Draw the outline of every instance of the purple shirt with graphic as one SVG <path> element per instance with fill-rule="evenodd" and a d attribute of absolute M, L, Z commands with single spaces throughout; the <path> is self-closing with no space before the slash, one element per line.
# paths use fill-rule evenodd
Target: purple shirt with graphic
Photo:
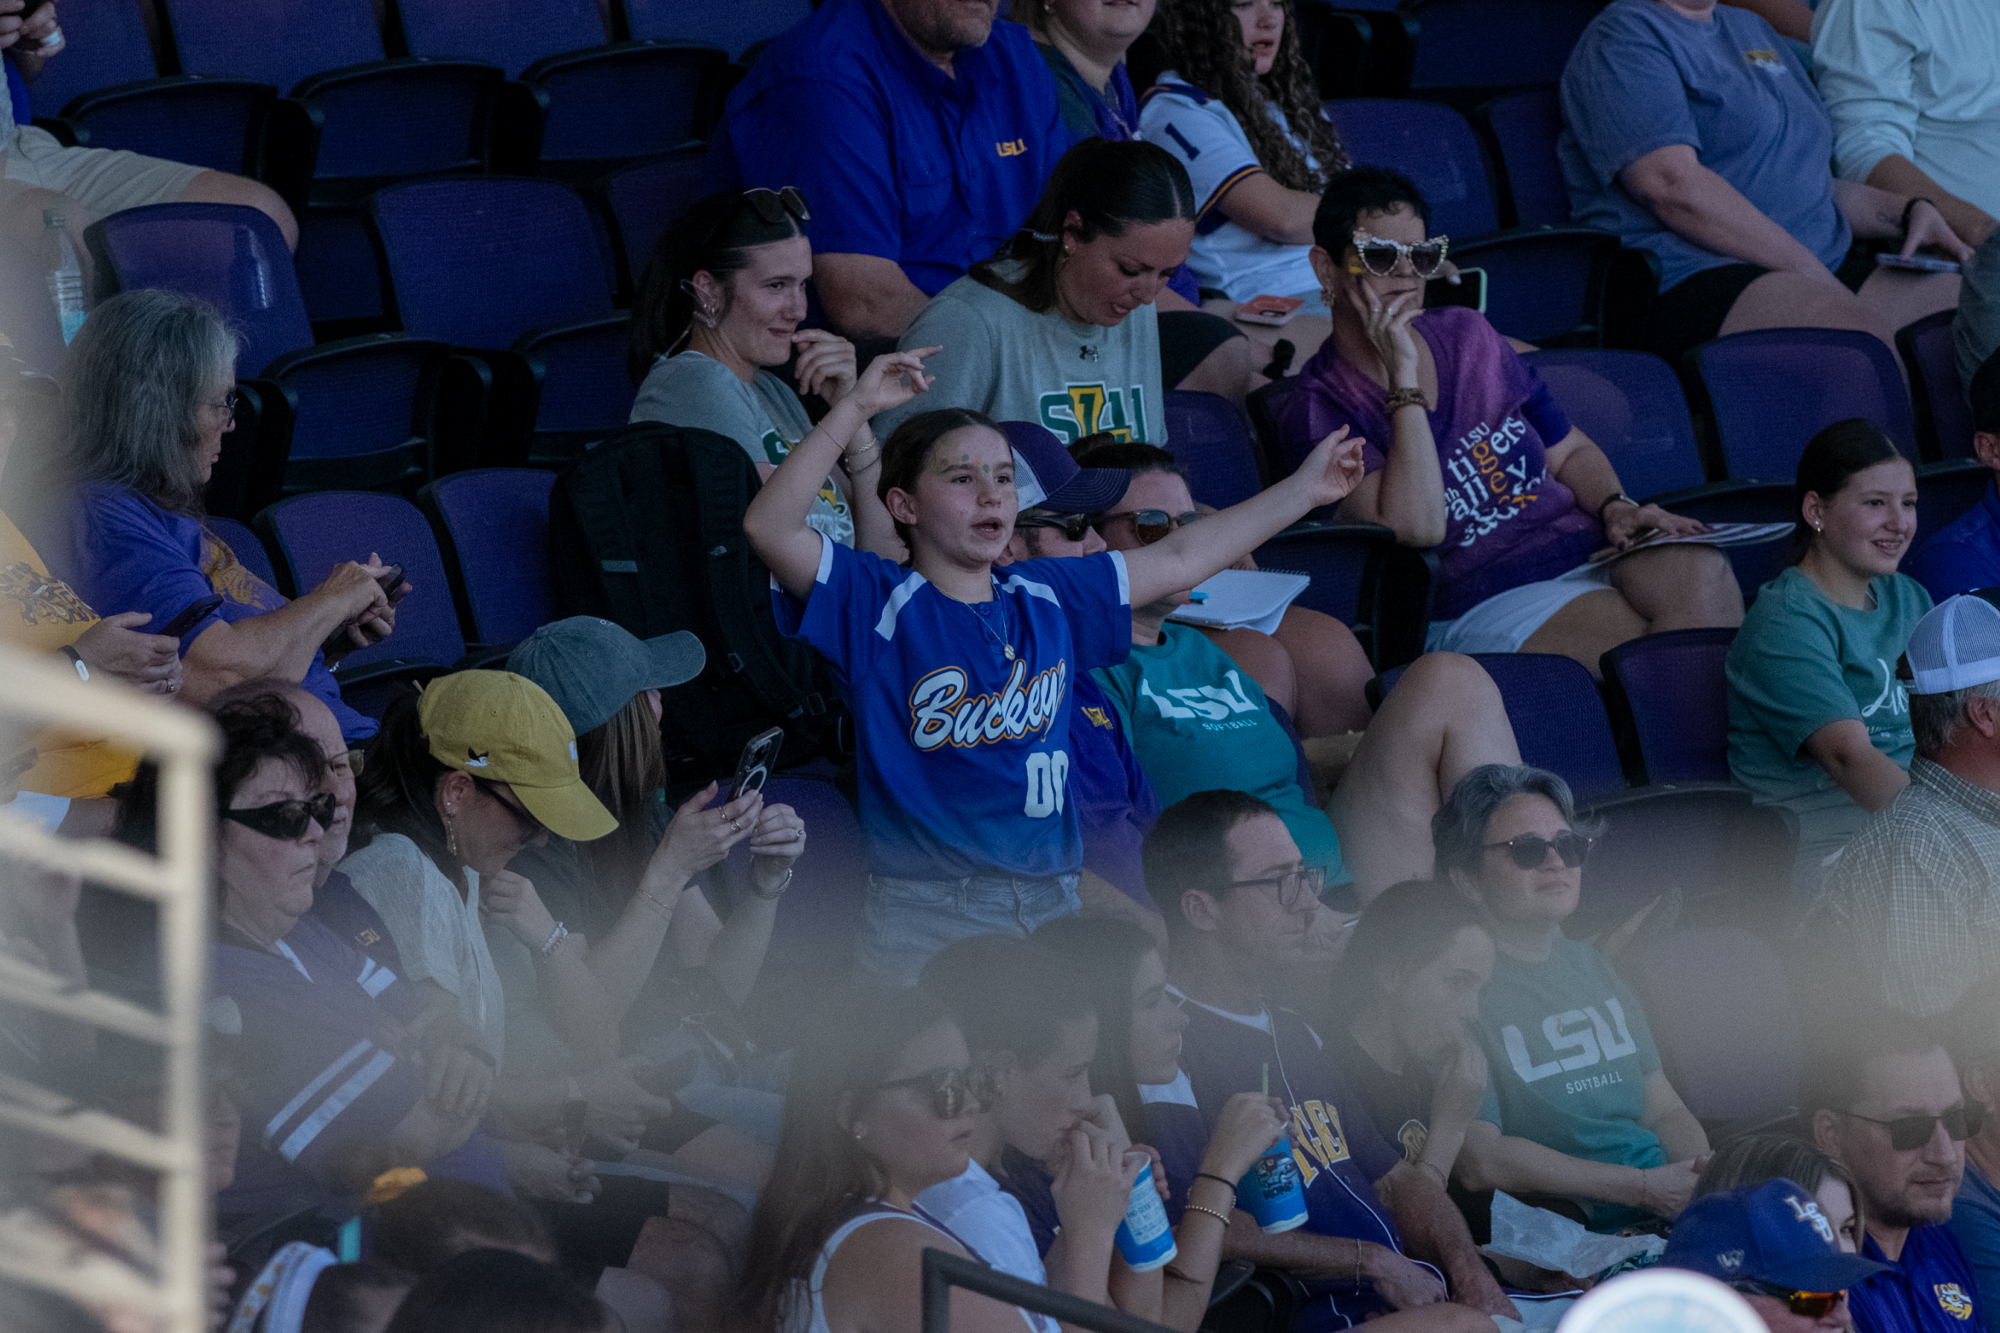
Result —
<path fill-rule="evenodd" d="M 1579 509 L 1571 490 L 1546 472 L 1546 448 L 1568 436 L 1570 423 L 1535 372 L 1477 311 L 1449 306 L 1421 314 L 1411 325 L 1430 347 L 1439 377 L 1439 403 L 1428 415 L 1443 469 L 1448 533 L 1438 548 L 1440 584 L 1435 619 L 1454 619 L 1487 598 L 1517 586 L 1554 577 L 1580 564 L 1604 539 L 1596 517 Z M 1343 425 L 1364 438 L 1363 457 L 1369 473 L 1383 468 L 1393 432 L 1383 412 L 1384 390 L 1341 357 L 1330 337 L 1299 373 L 1299 385 L 1280 409 L 1277 434 L 1294 468 L 1330 432 Z"/>

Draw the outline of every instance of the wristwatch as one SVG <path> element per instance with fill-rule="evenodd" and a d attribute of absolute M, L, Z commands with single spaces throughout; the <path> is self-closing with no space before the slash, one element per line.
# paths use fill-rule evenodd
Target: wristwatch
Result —
<path fill-rule="evenodd" d="M 1602 502 L 1597 511 L 1597 516 L 1601 524 L 1606 509 L 1613 503 L 1620 502 L 1640 508 L 1638 501 L 1621 491 L 1615 491 Z"/>

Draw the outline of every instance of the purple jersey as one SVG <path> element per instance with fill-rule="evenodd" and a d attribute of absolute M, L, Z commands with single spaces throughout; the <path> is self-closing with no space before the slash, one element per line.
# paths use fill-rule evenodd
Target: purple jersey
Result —
<path fill-rule="evenodd" d="M 1864 1243 L 1863 1256 L 1890 1267 L 1849 1290 L 1849 1304 L 1856 1333 L 1979 1333 L 1984 1327 L 1983 1313 L 1977 1306 L 1977 1287 L 1972 1268 L 1949 1226 L 1941 1224 L 1911 1228 L 1898 1262 L 1889 1261 L 1871 1236 Z"/>

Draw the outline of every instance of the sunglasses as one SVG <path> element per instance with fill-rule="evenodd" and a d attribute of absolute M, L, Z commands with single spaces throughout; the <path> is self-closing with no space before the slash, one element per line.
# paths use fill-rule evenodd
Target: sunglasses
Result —
<path fill-rule="evenodd" d="M 744 190 L 741 201 L 753 208 L 767 225 L 775 225 L 787 215 L 802 223 L 810 220 L 811 213 L 802 193 L 795 186 L 786 186 L 778 190 L 755 188 Z"/>
<path fill-rule="evenodd" d="M 1271 885 L 1276 887 L 1278 904 L 1281 908 L 1290 909 L 1302 902 L 1307 895 L 1317 896 L 1326 882 L 1324 867 L 1306 867 L 1277 876 L 1229 882 L 1218 887 L 1225 889 Z"/>
<path fill-rule="evenodd" d="M 1116 519 L 1131 518 L 1136 534 L 1143 545 L 1151 545 L 1165 538 L 1178 528 L 1193 523 L 1204 516 L 1200 511 L 1193 511 L 1174 516 L 1160 509 L 1142 509 L 1101 515 L 1094 522 L 1101 532 L 1105 525 Z"/>
<path fill-rule="evenodd" d="M 932 1111 L 939 1120 L 949 1121 L 961 1117 L 981 1101 L 974 1089 L 972 1076 L 968 1070 L 950 1067 L 938 1067 L 908 1078 L 888 1081 L 876 1085 L 876 1090 L 890 1090 L 908 1087 L 924 1089 L 928 1092 Z"/>
<path fill-rule="evenodd" d="M 1066 514 L 1040 513 L 1018 516 L 1014 525 L 1016 529 L 1044 528 L 1061 530 L 1068 541 L 1074 543 L 1082 542 L 1091 528 L 1090 515 L 1078 513 Z"/>
<path fill-rule="evenodd" d="M 507 810 L 514 820 L 524 841 L 531 840 L 542 832 L 544 827 L 535 817 L 514 801 L 502 795 L 499 787 L 490 780 L 473 777 L 474 785 L 484 794 Z"/>
<path fill-rule="evenodd" d="M 240 824 L 268 837 L 280 840 L 295 841 L 306 835 L 309 821 L 318 824 L 322 831 L 326 830 L 334 819 L 337 803 L 333 793 L 324 793 L 316 797 L 304 800 L 293 799 L 245 809 L 227 809 L 220 812 L 220 817 Z"/>
<path fill-rule="evenodd" d="M 1349 265 L 1350 273 L 1366 272 L 1381 277 L 1392 277 L 1400 260 L 1407 260 L 1414 276 L 1427 279 L 1436 274 L 1443 264 L 1449 247 L 1449 237 L 1437 236 L 1420 243 L 1410 244 L 1378 237 L 1357 228 L 1352 234 L 1352 243 L 1360 260 L 1360 268 Z"/>
<path fill-rule="evenodd" d="M 1943 1125 L 1948 1137 L 1955 1142 L 1962 1142 L 1981 1130 L 1985 1108 L 1983 1103 L 1957 1104 L 1938 1116 L 1914 1115 L 1888 1120 L 1880 1120 L 1848 1112 L 1841 1112 L 1852 1118 L 1887 1127 L 1893 1150 L 1906 1152 L 1919 1149 L 1929 1142 L 1939 1124 Z"/>
<path fill-rule="evenodd" d="M 1801 1291 L 1757 1280 L 1744 1280 L 1731 1284 L 1734 1290 L 1761 1295 L 1783 1301 L 1791 1313 L 1808 1319 L 1819 1319 L 1832 1311 L 1841 1299 L 1842 1292 L 1817 1292 Z"/>
<path fill-rule="evenodd" d="M 1525 833 L 1508 840 L 1484 845 L 1488 850 L 1507 848 L 1515 866 L 1524 870 L 1533 869 L 1543 864 L 1548 851 L 1553 848 L 1565 867 L 1575 869 L 1586 861 L 1597 839 L 1566 829 L 1549 840 L 1538 835 Z"/>

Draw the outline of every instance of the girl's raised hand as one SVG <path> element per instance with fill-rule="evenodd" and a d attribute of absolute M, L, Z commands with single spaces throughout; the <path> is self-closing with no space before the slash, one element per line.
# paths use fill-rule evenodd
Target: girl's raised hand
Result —
<path fill-rule="evenodd" d="M 888 409 L 900 406 L 928 388 L 933 379 L 923 373 L 923 360 L 941 351 L 940 345 L 927 348 L 889 353 L 877 357 L 867 366 L 851 396 L 866 418 Z"/>

